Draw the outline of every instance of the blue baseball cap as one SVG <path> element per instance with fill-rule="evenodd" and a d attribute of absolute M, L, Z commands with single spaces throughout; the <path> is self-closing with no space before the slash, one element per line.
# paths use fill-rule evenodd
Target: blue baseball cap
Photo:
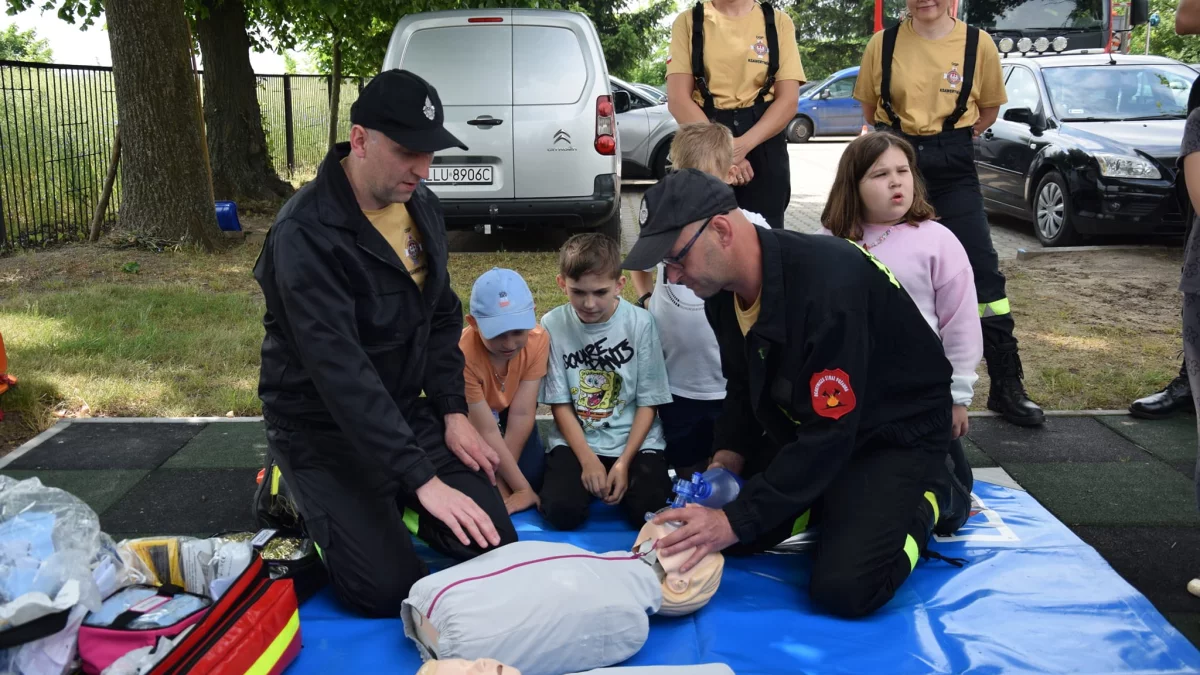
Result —
<path fill-rule="evenodd" d="M 475 318 L 480 333 L 486 339 L 492 339 L 510 330 L 532 330 L 536 325 L 536 320 L 533 296 L 523 278 L 515 271 L 495 267 L 479 277 L 474 283 L 470 300 L 470 315 Z"/>

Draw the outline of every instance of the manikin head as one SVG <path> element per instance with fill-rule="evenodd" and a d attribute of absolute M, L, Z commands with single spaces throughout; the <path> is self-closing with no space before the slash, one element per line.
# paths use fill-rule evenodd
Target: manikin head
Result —
<path fill-rule="evenodd" d="M 494 659 L 480 659 L 473 661 L 461 659 L 449 659 L 445 660 L 431 660 L 426 662 L 417 673 L 417 675 L 522 675 L 518 669 L 504 665 Z"/>
<path fill-rule="evenodd" d="M 724 557 L 719 553 L 714 552 L 706 555 L 689 572 L 681 573 L 680 569 L 693 554 L 694 549 L 687 549 L 670 556 L 664 556 L 658 551 L 658 563 L 666 573 L 662 583 L 663 600 L 659 614 L 666 616 L 680 616 L 690 614 L 704 607 L 715 593 L 719 585 L 723 571 Z M 634 545 L 635 549 L 647 541 L 658 541 L 672 532 L 668 526 L 647 522 L 638 535 Z"/>

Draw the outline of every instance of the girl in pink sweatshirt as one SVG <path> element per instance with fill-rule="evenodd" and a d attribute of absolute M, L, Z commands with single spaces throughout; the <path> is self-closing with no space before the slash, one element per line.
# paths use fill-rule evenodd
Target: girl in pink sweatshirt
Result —
<path fill-rule="evenodd" d="M 983 356 L 983 343 L 972 271 L 964 248 L 950 231 L 932 219 L 935 215 L 913 170 L 916 165 L 913 149 L 904 139 L 887 132 L 874 132 L 861 136 L 849 144 L 841 158 L 833 189 L 822 216 L 824 233 L 849 239 L 883 262 L 894 274 L 943 343 L 947 358 L 952 365 L 953 436 L 956 440 L 968 431 L 967 407 L 971 403 L 977 367 Z"/>

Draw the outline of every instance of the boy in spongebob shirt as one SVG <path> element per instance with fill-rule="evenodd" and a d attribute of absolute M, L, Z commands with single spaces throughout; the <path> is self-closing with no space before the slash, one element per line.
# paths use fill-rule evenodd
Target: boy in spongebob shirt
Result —
<path fill-rule="evenodd" d="M 664 507 L 672 490 L 664 454 L 665 443 L 655 407 L 672 402 L 661 344 L 653 316 L 620 298 L 624 285 L 617 242 L 600 234 L 583 234 L 570 238 L 560 253 L 560 273 L 557 280 L 570 302 L 547 313 L 540 322 L 550 336 L 549 365 L 538 400 L 552 407 L 555 425 L 550 431 L 543 490 L 540 494 L 542 515 L 557 529 L 574 530 L 585 522 L 593 496 L 621 506 L 626 519 L 637 529 L 644 525 L 644 514 Z"/>

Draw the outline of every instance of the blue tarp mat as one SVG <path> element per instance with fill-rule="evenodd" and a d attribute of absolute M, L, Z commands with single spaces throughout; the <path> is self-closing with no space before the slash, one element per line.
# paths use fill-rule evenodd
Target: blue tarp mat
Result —
<path fill-rule="evenodd" d="M 922 561 L 891 603 L 869 618 L 849 622 L 817 612 L 807 597 L 809 559 L 806 554 L 727 557 L 722 585 L 709 605 L 693 616 L 678 618 L 652 617 L 649 640 L 639 653 L 623 665 L 671 665 L 722 662 L 730 665 L 738 675 L 815 673 L 1112 672 L 1200 672 L 1200 653 L 1094 551 L 1025 492 L 976 482 L 974 514 L 960 533 L 932 545 L 939 553 L 970 559 L 963 570 L 935 560 Z M 303 650 L 288 674 L 346 672 L 416 673 L 422 663 L 414 646 L 404 635 L 401 620 L 359 620 L 337 606 L 327 589 L 300 608 Z M 520 538 L 566 542 L 601 553 L 630 547 L 635 533 L 622 522 L 616 510 L 598 503 L 584 530 L 572 533 L 549 531 L 534 511 L 514 517 Z M 435 568 L 446 563 L 424 549 Z"/>

